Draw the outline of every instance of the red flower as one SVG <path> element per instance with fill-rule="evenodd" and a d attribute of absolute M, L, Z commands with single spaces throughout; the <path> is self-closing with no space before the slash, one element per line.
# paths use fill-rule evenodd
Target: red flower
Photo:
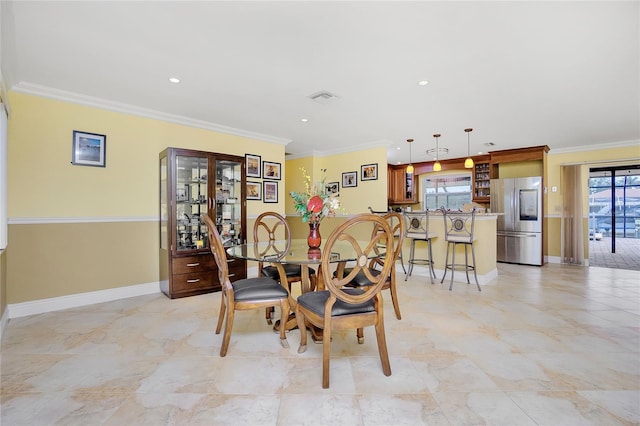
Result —
<path fill-rule="evenodd" d="M 308 211 L 309 211 L 313 213 L 320 213 L 322 210 L 324 202 L 322 198 L 319 196 L 315 195 L 310 198 L 308 202 L 307 207 Z"/>

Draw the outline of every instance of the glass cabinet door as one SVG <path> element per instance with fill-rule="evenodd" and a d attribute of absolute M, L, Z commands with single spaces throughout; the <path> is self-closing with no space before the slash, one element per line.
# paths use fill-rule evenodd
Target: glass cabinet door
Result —
<path fill-rule="evenodd" d="M 200 218 L 208 213 L 208 187 L 207 183 L 208 163 L 208 157 L 200 157 L 176 155 L 176 162 L 175 196 L 176 220 L 176 248 L 178 252 L 182 251 L 200 249 L 208 246 L 206 223 Z"/>
<path fill-rule="evenodd" d="M 216 225 L 225 246 L 237 244 L 241 242 L 243 233 L 241 228 L 242 224 L 241 210 L 242 204 L 241 190 L 242 178 L 242 163 L 237 161 L 223 160 L 216 160 L 216 179 L 215 202 L 216 203 L 215 216 Z"/>

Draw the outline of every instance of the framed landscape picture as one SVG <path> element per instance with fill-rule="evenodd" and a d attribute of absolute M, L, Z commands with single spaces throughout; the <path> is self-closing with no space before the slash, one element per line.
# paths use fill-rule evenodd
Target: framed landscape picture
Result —
<path fill-rule="evenodd" d="M 281 179 L 281 163 L 263 161 L 263 171 L 262 176 L 263 178 L 279 180 Z"/>
<path fill-rule="evenodd" d="M 247 200 L 261 200 L 262 198 L 261 194 L 262 192 L 262 186 L 260 182 L 247 181 L 246 186 L 247 190 L 246 192 L 246 196 Z"/>
<path fill-rule="evenodd" d="M 249 154 L 245 154 L 246 162 L 246 177 L 252 177 L 261 178 L 261 156 L 257 155 Z"/>
<path fill-rule="evenodd" d="M 377 180 L 378 178 L 378 166 L 377 162 L 372 164 L 362 165 L 361 168 L 361 179 L 362 181 L 373 180 Z"/>
<path fill-rule="evenodd" d="M 106 163 L 106 135 L 97 134 L 73 130 L 72 159 L 71 163 L 75 165 L 93 166 L 100 167 L 105 167 Z"/>
<path fill-rule="evenodd" d="M 356 171 L 352 171 L 350 172 L 343 172 L 342 175 L 342 187 L 345 188 L 353 187 L 357 187 L 357 173 Z"/>
<path fill-rule="evenodd" d="M 264 181 L 263 183 L 264 189 L 263 187 L 264 192 L 263 201 L 265 203 L 278 203 L 278 182 L 268 181 Z"/>
<path fill-rule="evenodd" d="M 326 190 L 327 194 L 332 195 L 339 196 L 339 182 L 330 182 L 326 184 Z"/>

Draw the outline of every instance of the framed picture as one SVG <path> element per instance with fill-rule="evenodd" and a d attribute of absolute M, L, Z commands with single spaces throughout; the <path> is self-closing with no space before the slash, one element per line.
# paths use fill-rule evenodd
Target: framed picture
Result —
<path fill-rule="evenodd" d="M 351 172 L 343 172 L 342 175 L 342 187 L 344 188 L 353 187 L 357 187 L 357 174 L 356 170 Z"/>
<path fill-rule="evenodd" d="M 246 164 L 246 176 L 250 177 L 261 178 L 261 156 L 257 155 L 249 154 L 245 154 Z"/>
<path fill-rule="evenodd" d="M 361 165 L 361 179 L 362 181 L 373 180 L 377 180 L 378 178 L 378 165 L 379 164 L 375 163 L 373 164 Z"/>
<path fill-rule="evenodd" d="M 190 186 L 186 185 L 185 186 L 176 188 L 176 201 L 187 201 L 189 197 L 189 187 Z"/>
<path fill-rule="evenodd" d="M 281 179 L 281 163 L 263 161 L 262 163 L 263 167 L 263 171 L 262 176 L 264 178 L 279 180 Z"/>
<path fill-rule="evenodd" d="M 326 185 L 326 190 L 327 194 L 332 195 L 339 196 L 339 182 L 331 182 L 327 184 Z"/>
<path fill-rule="evenodd" d="M 278 182 L 268 181 L 264 181 L 263 184 L 264 188 L 264 192 L 263 203 L 278 203 Z"/>
<path fill-rule="evenodd" d="M 105 167 L 106 163 L 106 135 L 90 133 L 74 130 L 73 132 L 72 159 L 71 163 L 75 165 L 80 165 L 101 167 Z"/>
<path fill-rule="evenodd" d="M 262 186 L 260 182 L 247 181 L 246 186 L 246 196 L 247 200 L 261 200 L 262 198 Z"/>

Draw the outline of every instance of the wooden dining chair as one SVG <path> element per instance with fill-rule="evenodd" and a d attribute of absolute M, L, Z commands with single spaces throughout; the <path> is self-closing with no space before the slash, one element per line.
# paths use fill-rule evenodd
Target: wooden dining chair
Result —
<path fill-rule="evenodd" d="M 392 245 L 388 245 L 386 240 L 383 242 L 385 249 L 392 248 L 394 255 L 392 262 L 392 268 L 383 285 L 383 290 L 390 290 L 391 297 L 396 318 L 400 321 L 401 315 L 397 293 L 396 280 L 396 265 L 401 253 L 405 236 L 405 232 L 406 224 L 401 214 L 394 212 L 388 212 L 382 216 L 388 223 L 395 237 L 390 240 Z M 373 284 L 367 277 L 364 271 L 360 271 L 346 286 L 350 287 L 359 288 L 365 286 L 369 286 Z M 369 265 L 370 272 L 376 277 L 380 272 L 379 268 L 383 266 L 383 259 L 378 256 L 370 260 Z M 383 232 L 383 229 L 375 224 L 372 233 L 372 238 L 377 234 Z M 345 268 L 344 273 L 345 275 L 350 273 L 352 268 Z M 357 340 L 362 341 L 363 337 L 359 331 Z"/>
<path fill-rule="evenodd" d="M 254 224 L 253 231 L 253 236 L 254 242 L 266 241 L 271 242 L 278 240 L 286 240 L 288 243 L 285 249 L 287 252 L 291 242 L 291 233 L 289 224 L 283 216 L 276 212 L 269 211 L 263 213 L 258 216 Z M 291 284 L 302 281 L 302 266 L 298 264 L 282 264 L 286 277 L 287 287 L 291 292 Z M 265 266 L 263 262 L 258 262 L 258 276 L 263 276 L 271 278 L 277 281 L 281 281 L 280 273 L 277 267 L 273 266 Z M 315 286 L 315 269 L 305 265 L 308 270 L 312 290 Z M 267 324 L 272 324 L 271 315 L 273 308 L 267 308 L 266 315 Z"/>
<path fill-rule="evenodd" d="M 393 250 L 386 250 L 383 256 L 383 267 L 379 274 L 374 274 L 368 266 L 370 257 L 377 257 L 380 245 L 393 240 L 393 233 L 385 219 L 372 214 L 362 214 L 349 219 L 331 233 L 322 250 L 321 272 L 326 290 L 304 293 L 297 298 L 296 317 L 301 336 L 298 353 L 305 353 L 307 344 L 306 321 L 323 330 L 323 353 L 322 388 L 328 388 L 330 380 L 330 349 L 332 332 L 336 330 L 349 329 L 357 329 L 369 326 L 375 327 L 378 348 L 383 371 L 386 376 L 392 375 L 387 348 L 384 327 L 382 288 L 391 270 L 395 254 Z M 346 244 L 351 246 L 357 259 L 349 274 L 343 277 L 333 276 L 331 258 L 334 244 Z M 364 242 L 358 241 L 359 227 L 363 224 L 379 227 L 382 231 L 375 234 L 371 240 Z M 372 285 L 356 288 L 344 288 L 360 271 L 371 281 Z"/>
<path fill-rule="evenodd" d="M 220 236 L 214 223 L 206 214 L 202 216 L 207 226 L 210 245 L 218 270 L 218 275 L 222 290 L 221 305 L 215 334 L 220 334 L 223 322 L 226 318 L 225 328 L 220 353 L 221 358 L 226 356 L 228 348 L 236 310 L 248 310 L 279 306 L 281 313 L 281 318 L 286 320 L 290 312 L 289 293 L 287 288 L 271 278 L 265 277 L 260 277 L 237 280 L 232 283 L 229 279 L 229 273 L 226 252 Z M 280 336 L 282 347 L 289 348 L 284 327 L 280 327 Z"/>

